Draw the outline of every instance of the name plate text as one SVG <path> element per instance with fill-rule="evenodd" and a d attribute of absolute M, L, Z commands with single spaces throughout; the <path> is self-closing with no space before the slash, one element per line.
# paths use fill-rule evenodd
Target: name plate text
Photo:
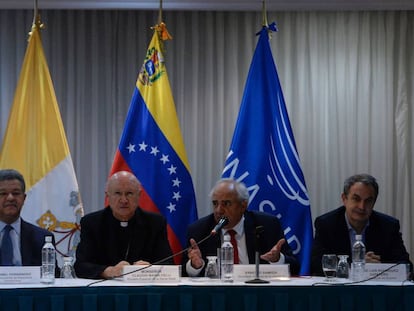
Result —
<path fill-rule="evenodd" d="M 374 278 L 370 281 L 389 281 L 402 282 L 407 280 L 409 270 L 409 266 L 405 264 L 399 264 L 395 266 L 395 264 L 391 264 L 379 263 L 377 264 L 373 263 L 365 263 L 365 279 Z"/>
<path fill-rule="evenodd" d="M 276 265 L 268 264 L 260 264 L 259 267 L 259 278 L 265 280 L 289 280 L 290 276 L 289 264 L 274 264 Z M 236 281 L 246 281 L 251 280 L 256 278 L 256 265 L 253 264 L 249 265 L 235 264 L 233 271 L 233 279 Z"/>
<path fill-rule="evenodd" d="M 40 266 L 11 266 L 13 267 L 5 266 L 0 266 L 0 284 L 27 284 L 40 283 Z"/>
<path fill-rule="evenodd" d="M 166 283 L 179 282 L 181 273 L 181 265 L 159 265 L 145 266 L 134 265 L 130 266 L 123 266 L 123 274 L 128 274 L 123 276 L 123 280 L 127 282 L 131 282 L 144 283 L 153 282 Z"/>

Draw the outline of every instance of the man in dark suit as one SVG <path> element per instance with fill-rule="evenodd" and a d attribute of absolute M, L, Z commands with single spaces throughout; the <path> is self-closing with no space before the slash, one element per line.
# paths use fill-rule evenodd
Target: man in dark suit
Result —
<path fill-rule="evenodd" d="M 408 254 L 404 245 L 400 231 L 400 225 L 398 220 L 390 216 L 377 212 L 373 210 L 378 194 L 378 185 L 375 178 L 367 174 L 358 174 L 345 179 L 342 197 L 343 206 L 325 214 L 320 216 L 315 219 L 315 233 L 312 251 L 312 255 L 311 270 L 313 275 L 323 275 L 321 263 L 322 254 L 327 254 L 348 255 L 348 261 L 351 262 L 352 258 L 352 246 L 355 241 L 355 235 L 362 235 L 364 243 L 366 247 L 366 254 L 365 259 L 367 263 L 408 263 L 412 267 Z"/>
<path fill-rule="evenodd" d="M 18 171 L 11 169 L 0 170 L 0 262 L 1 265 L 28 266 L 41 266 L 41 250 L 45 240 L 45 236 L 54 236 L 50 232 L 42 228 L 33 225 L 23 220 L 20 215 L 26 196 L 25 191 L 25 181 L 23 177 Z M 8 234 L 11 244 L 11 248 L 6 251 L 5 232 L 9 228 Z"/>
<path fill-rule="evenodd" d="M 141 189 L 141 185 L 137 178 L 129 172 L 123 171 L 116 173 L 110 177 L 107 184 L 106 195 L 110 206 L 85 216 L 81 220 L 81 234 L 76 255 L 75 270 L 78 277 L 99 279 L 100 278 L 110 279 L 121 275 L 125 265 L 137 265 L 153 263 L 171 256 L 171 251 L 167 237 L 166 221 L 161 215 L 145 211 L 138 207 L 138 201 Z M 162 263 L 173 263 L 172 257 Z"/>
<path fill-rule="evenodd" d="M 197 221 L 189 226 L 187 234 L 190 246 L 191 246 L 183 260 L 183 274 L 190 276 L 204 276 L 204 271 L 206 260 L 206 256 L 217 255 L 217 248 L 219 248 L 222 242 L 224 234 L 229 234 L 229 230 L 234 230 L 237 243 L 237 255 L 240 264 L 255 264 L 256 238 L 256 230 L 260 228 L 260 232 L 257 249 L 260 255 L 261 263 L 280 264 L 289 263 L 292 274 L 298 274 L 299 270 L 299 264 L 296 258 L 293 256 L 292 251 L 286 242 L 282 228 L 277 218 L 269 214 L 251 211 L 246 211 L 249 197 L 248 191 L 245 185 L 232 179 L 220 179 L 213 188 L 210 194 L 213 209 L 213 213 Z M 211 236 L 201 243 L 201 241 L 209 235 L 214 227 L 223 216 L 228 218 L 229 222 L 223 228 L 221 232 Z"/>

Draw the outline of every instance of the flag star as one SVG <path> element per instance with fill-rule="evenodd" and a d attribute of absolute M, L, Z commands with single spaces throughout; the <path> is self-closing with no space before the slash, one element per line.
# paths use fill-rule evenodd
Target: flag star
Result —
<path fill-rule="evenodd" d="M 176 207 L 175 209 L 176 205 L 171 203 L 167 206 L 167 208 L 170 212 L 171 213 L 175 211 L 176 211 Z"/>
<path fill-rule="evenodd" d="M 166 164 L 166 162 L 170 162 L 169 161 L 168 157 L 170 156 L 166 155 L 163 154 L 160 160 L 162 162 L 164 163 L 162 164 Z"/>
<path fill-rule="evenodd" d="M 139 144 L 139 151 L 144 151 L 145 152 L 148 145 L 143 141 L 143 142 Z"/>
<path fill-rule="evenodd" d="M 170 173 L 170 175 L 177 173 L 176 172 L 177 167 L 174 167 L 172 164 L 168 169 Z"/>
<path fill-rule="evenodd" d="M 179 200 L 181 197 L 180 192 L 173 192 L 173 197 L 176 201 L 180 201 Z"/>
<path fill-rule="evenodd" d="M 179 177 L 175 178 L 176 179 L 172 180 L 173 182 L 173 186 L 178 187 L 180 186 L 181 182 L 178 178 Z"/>
<path fill-rule="evenodd" d="M 128 148 L 129 153 L 135 152 L 135 145 L 130 143 L 129 144 L 126 148 L 127 150 Z"/>
<path fill-rule="evenodd" d="M 151 147 L 151 152 L 149 153 L 155 155 L 153 156 L 158 156 L 156 155 L 160 152 L 157 146 L 153 147 Z"/>

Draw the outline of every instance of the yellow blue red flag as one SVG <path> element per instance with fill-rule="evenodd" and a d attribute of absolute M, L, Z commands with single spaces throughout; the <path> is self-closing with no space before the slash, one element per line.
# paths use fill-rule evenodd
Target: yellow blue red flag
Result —
<path fill-rule="evenodd" d="M 197 210 L 194 190 L 188 162 L 167 74 L 160 35 L 166 31 L 164 24 L 156 26 L 141 69 L 138 76 L 121 138 L 111 171 L 110 175 L 121 170 L 131 171 L 141 182 L 143 189 L 140 199 L 139 206 L 144 209 L 162 214 L 166 218 L 168 226 L 168 237 L 173 254 L 186 247 L 186 235 L 187 225 L 197 220 Z M 178 257 L 174 259 L 177 264 L 181 261 Z"/>
<path fill-rule="evenodd" d="M 77 181 L 52 81 L 44 53 L 40 35 L 40 21 L 33 23 L 16 91 L 0 153 L 0 169 L 11 168 L 20 171 L 25 178 L 26 183 L 27 195 L 21 215 L 23 219 L 53 232 L 55 237 L 58 255 L 58 263 L 62 265 L 62 256 L 74 256 L 79 239 L 79 222 L 83 212 Z"/>

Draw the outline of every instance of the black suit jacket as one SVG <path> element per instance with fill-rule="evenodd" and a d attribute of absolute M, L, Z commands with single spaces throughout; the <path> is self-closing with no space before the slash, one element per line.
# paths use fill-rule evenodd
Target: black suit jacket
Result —
<path fill-rule="evenodd" d="M 277 218 L 269 214 L 253 211 L 246 211 L 244 215 L 245 218 L 244 223 L 245 236 L 248 255 L 250 264 L 255 264 L 255 245 L 256 239 L 255 234 L 257 226 L 264 226 L 264 231 L 260 235 L 258 246 L 259 254 L 261 255 L 269 251 L 280 239 L 285 238 L 281 225 Z M 194 238 L 197 243 L 208 236 L 216 224 L 213 213 L 189 225 L 187 232 L 187 236 L 188 244 L 190 238 Z M 217 256 L 217 250 L 221 245 L 220 234 L 216 234 L 200 244 L 198 244 L 202 255 L 205 262 L 207 262 L 206 256 Z M 290 264 L 290 270 L 293 275 L 298 274 L 300 266 L 297 260 L 293 255 L 287 241 L 282 248 L 282 253 L 284 254 L 286 263 Z M 182 269 L 184 277 L 187 275 L 185 266 L 188 260 L 187 252 L 183 258 L 183 265 Z M 200 276 L 204 276 L 204 269 L 200 272 Z M 261 260 L 261 263 L 267 263 L 269 262 Z"/>
<path fill-rule="evenodd" d="M 313 243 L 312 254 L 311 269 L 313 275 L 323 275 L 321 263 L 322 254 L 327 254 L 348 255 L 348 262 L 352 261 L 351 243 L 345 218 L 345 207 L 342 206 L 334 210 L 318 217 L 315 220 L 315 234 Z M 400 225 L 398 220 L 390 216 L 374 211 L 373 211 L 369 220 L 369 225 L 366 229 L 365 236 L 365 241 L 366 251 L 372 251 L 376 254 L 381 256 L 381 262 L 386 263 L 393 263 L 402 262 L 411 264 L 408 253 L 404 245 L 400 231 Z"/>
<path fill-rule="evenodd" d="M 120 242 L 114 233 L 115 226 L 119 226 L 119 221 L 116 221 L 112 214 L 112 210 L 109 207 L 85 216 L 81 220 L 81 229 L 80 242 L 78 245 L 76 255 L 75 270 L 78 277 L 87 278 L 101 278 L 101 274 L 106 267 L 115 265 L 124 259 L 131 264 L 136 261 L 141 260 L 147 261 L 153 263 L 172 255 L 168 241 L 167 234 L 166 222 L 163 216 L 137 208 L 134 217 L 135 224 L 129 238 L 129 250 L 126 254 L 119 255 L 119 246 Z M 161 264 L 173 263 L 173 259 L 168 259 Z"/>
<path fill-rule="evenodd" d="M 22 265 L 25 266 L 41 266 L 41 251 L 45 241 L 45 236 L 52 236 L 52 243 L 55 245 L 54 237 L 52 233 L 42 228 L 36 226 L 25 221 L 21 218 L 21 238 L 20 243 L 21 247 Z"/>

